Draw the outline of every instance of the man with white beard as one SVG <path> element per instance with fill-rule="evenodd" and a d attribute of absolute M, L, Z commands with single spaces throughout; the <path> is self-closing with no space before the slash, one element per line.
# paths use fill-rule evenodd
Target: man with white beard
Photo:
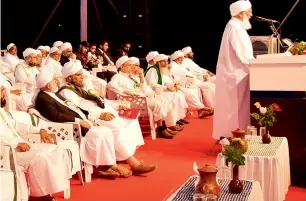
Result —
<path fill-rule="evenodd" d="M 191 47 L 189 46 L 184 48 L 183 47 L 182 52 L 183 52 L 185 56 L 182 63 L 187 69 L 187 70 L 191 72 L 195 75 L 204 75 L 207 80 L 208 81 L 214 83 L 215 83 L 216 77 L 214 74 L 207 70 L 201 67 L 194 62 L 194 54 Z"/>
<path fill-rule="evenodd" d="M 65 65 L 62 70 L 63 77 L 65 78 L 67 83 L 59 89 L 59 93 L 64 99 L 69 100 L 74 104 L 89 113 L 89 119 L 96 122 L 98 125 L 107 127 L 111 129 L 115 135 L 122 135 L 129 136 L 129 142 L 133 145 L 140 146 L 144 144 L 144 142 L 140 127 L 138 120 L 122 118 L 118 116 L 118 111 L 125 110 L 127 109 L 124 105 L 119 105 L 113 101 L 107 100 L 93 94 L 90 94 L 83 89 L 84 83 L 82 67 L 81 62 L 73 61 L 66 64 Z"/>
<path fill-rule="evenodd" d="M 102 176 L 106 176 L 114 178 L 121 177 L 128 177 L 132 174 L 144 174 L 152 171 L 157 167 L 154 165 L 147 165 L 135 158 L 134 154 L 136 150 L 136 144 L 134 144 L 130 138 L 129 133 L 124 133 L 120 134 L 114 129 L 110 129 L 104 126 L 94 126 L 92 122 L 88 120 L 88 112 L 74 105 L 73 102 L 68 100 L 64 101 L 62 96 L 57 93 L 58 89 L 57 81 L 50 72 L 44 71 L 36 77 L 40 90 L 40 91 L 37 97 L 35 106 L 40 113 L 46 118 L 55 122 L 78 122 L 81 127 L 81 132 L 84 137 L 81 142 L 80 153 L 82 161 L 95 166 L 100 166 L 100 170 L 104 170 L 99 174 Z M 130 166 L 132 171 L 117 165 L 116 164 L 116 159 L 119 161 L 126 161 Z"/>
<path fill-rule="evenodd" d="M 178 129 L 182 129 L 183 128 L 179 128 L 179 125 L 183 126 L 184 124 L 188 124 L 189 122 L 188 121 L 184 119 L 186 115 L 185 111 L 188 109 L 188 105 L 185 98 L 184 94 L 180 91 L 175 91 L 171 88 L 165 87 L 162 84 L 161 70 L 162 71 L 168 67 L 168 56 L 167 56 L 163 54 L 159 54 L 154 59 L 154 63 L 156 64 L 152 66 L 147 69 L 145 73 L 145 77 L 147 82 L 152 88 L 155 91 L 161 92 L 161 95 L 165 98 L 173 103 L 172 108 L 173 106 L 173 112 L 177 121 L 178 126 L 177 124 Z"/>
<path fill-rule="evenodd" d="M 198 79 L 197 78 L 192 72 L 188 71 L 186 67 L 182 63 L 184 58 L 184 54 L 183 52 L 179 50 L 180 51 L 176 51 L 170 56 L 171 60 L 172 60 L 170 64 L 172 67 L 171 73 L 182 78 L 193 78 L 195 81 L 196 86 L 200 88 L 201 89 L 204 105 L 209 107 L 214 108 L 215 100 L 215 84 L 213 83 L 202 81 Z"/>
<path fill-rule="evenodd" d="M 40 46 L 36 49 L 39 50 L 40 50 L 42 54 L 42 63 L 44 66 L 48 55 L 48 52 L 51 50 L 46 46 Z"/>
<path fill-rule="evenodd" d="M 0 85 L 1 89 L 0 93 L 1 97 L 0 120 L 0 126 L 1 130 L 0 134 L 1 140 L 0 138 L 1 143 L 7 144 L 11 146 L 16 154 L 16 159 L 17 165 L 16 174 L 18 174 L 20 179 L 17 180 L 17 186 L 21 193 L 22 200 L 28 200 L 28 196 L 21 192 L 26 192 L 30 189 L 30 200 L 46 200 L 55 201 L 55 199 L 50 195 L 65 190 L 70 184 L 69 180 L 71 176 L 69 157 L 67 151 L 62 149 L 56 145 L 52 144 L 46 144 L 51 142 L 51 139 L 45 130 L 30 126 L 13 120 L 3 109 L 6 103 L 5 94 L 6 92 L 3 86 Z M 35 144 L 31 144 L 22 139 L 20 135 L 28 131 L 28 132 L 33 132 L 40 133 L 41 137 L 45 144 L 39 143 Z M 23 173 L 26 172 L 28 177 L 27 183 Z M 26 187 L 28 182 L 30 188 Z M 7 184 L 12 186 L 15 184 Z"/>
<path fill-rule="evenodd" d="M 213 129 L 213 138 L 218 140 L 223 137 L 231 137 L 231 130 L 238 128 L 247 129 L 247 127 L 250 123 L 250 98 L 249 75 L 249 63 L 253 58 L 254 60 L 252 44 L 249 36 L 247 32 L 251 27 L 249 20 L 252 16 L 252 7 L 250 2 L 240 0 L 230 5 L 230 12 L 232 17 L 227 24 L 224 31 L 221 44 L 217 66 L 216 97 L 216 102 Z"/>
<path fill-rule="evenodd" d="M 50 50 L 48 59 L 47 59 L 45 63 L 47 65 L 45 66 L 48 70 L 52 71 L 57 74 L 61 72 L 62 68 L 62 66 L 60 62 L 59 63 L 61 56 L 61 51 L 56 47 L 52 47 Z"/>
<path fill-rule="evenodd" d="M 44 66 L 45 66 L 43 62 L 43 55 L 41 51 L 40 50 L 36 50 L 37 54 L 37 58 L 36 56 L 37 62 L 36 61 L 37 66 L 36 64 L 37 69 L 41 72 Z"/>
<path fill-rule="evenodd" d="M 146 83 L 144 79 L 143 70 L 139 66 L 139 59 L 134 57 L 129 58 L 126 56 L 122 56 L 117 60 L 116 65 L 118 67 L 119 73 L 113 76 L 111 80 L 108 84 L 108 88 L 113 91 L 119 94 L 128 95 L 134 96 L 135 95 L 147 96 L 146 100 L 147 100 L 148 107 L 152 110 L 155 121 L 158 127 L 158 137 L 163 138 L 172 139 L 178 131 L 170 128 L 176 126 L 176 123 L 172 111 L 173 110 L 171 102 L 161 96 L 154 97 L 154 92 Z M 165 120 L 164 126 L 163 124 L 163 120 Z"/>

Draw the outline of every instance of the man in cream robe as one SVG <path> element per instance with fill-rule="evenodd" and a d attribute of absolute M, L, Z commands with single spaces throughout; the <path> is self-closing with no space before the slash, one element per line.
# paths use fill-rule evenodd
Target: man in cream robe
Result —
<path fill-rule="evenodd" d="M 160 72 L 162 68 L 167 68 L 168 66 L 168 56 L 167 56 L 163 54 L 159 54 L 154 59 L 154 63 L 156 64 L 152 66 L 147 69 L 145 73 L 145 77 L 147 82 L 152 88 L 153 90 L 158 92 L 159 93 L 165 98 L 173 103 L 172 108 L 173 106 L 173 112 L 177 120 L 177 123 L 181 125 L 190 123 L 188 121 L 184 119 L 186 115 L 185 111 L 188 107 L 184 94 L 180 91 L 174 91 L 162 85 L 162 79 L 161 74 Z"/>
<path fill-rule="evenodd" d="M 15 73 L 15 82 L 18 83 L 22 83 L 26 84 L 26 93 L 24 93 L 25 100 L 27 101 L 26 105 L 29 106 L 32 104 L 32 99 L 34 95 L 37 88 L 36 86 L 35 77 L 40 71 L 38 67 L 37 66 L 37 51 L 31 48 L 27 48 L 23 53 L 25 60 L 17 65 Z"/>
<path fill-rule="evenodd" d="M 193 79 L 195 82 L 196 86 L 200 88 L 203 96 L 203 100 L 205 105 L 209 107 L 214 107 L 215 99 L 215 85 L 214 83 L 204 82 L 198 79 L 196 75 L 195 75 L 186 68 L 187 67 L 182 64 L 184 57 L 184 53 L 180 50 L 175 52 L 170 56 L 171 60 L 172 60 L 170 64 L 172 67 L 171 73 L 180 77 L 180 78 L 187 79 Z"/>
<path fill-rule="evenodd" d="M 192 52 L 192 48 L 189 46 L 184 48 L 183 47 L 182 52 L 183 52 L 185 56 L 182 63 L 186 68 L 188 70 L 194 74 L 195 75 L 202 75 L 206 76 L 208 82 L 215 83 L 216 79 L 216 77 L 214 74 L 207 70 L 203 68 L 202 68 L 194 62 L 194 53 Z"/>
<path fill-rule="evenodd" d="M 247 129 L 247 127 L 250 123 L 250 99 L 249 76 L 249 67 L 248 67 L 250 60 L 254 59 L 253 54 L 253 50 L 251 41 L 247 31 L 251 26 L 249 19 L 252 15 L 251 3 L 248 1 L 240 1 L 240 0 L 230 5 L 231 18 L 226 26 L 222 39 L 217 66 L 216 97 L 216 101 L 213 130 L 213 138 L 218 139 L 221 137 L 231 137 L 231 130 L 238 128 Z"/>
<path fill-rule="evenodd" d="M 108 89 L 119 94 L 126 95 L 134 96 L 135 94 L 147 97 L 147 101 L 148 107 L 152 110 L 155 122 L 157 123 L 158 129 L 158 137 L 170 139 L 174 137 L 177 132 L 167 128 L 176 126 L 176 122 L 173 116 L 172 110 L 172 103 L 166 99 L 161 96 L 155 96 L 154 92 L 146 83 L 144 79 L 143 72 L 140 68 L 135 66 L 140 63 L 138 58 L 133 58 L 129 59 L 127 56 L 123 56 L 117 60 L 116 65 L 119 69 L 119 73 L 113 76 L 111 80 L 108 84 Z M 165 120 L 165 125 L 163 125 L 163 120 Z"/>
<path fill-rule="evenodd" d="M 58 94 L 64 99 L 72 103 L 84 111 L 88 112 L 88 119 L 99 128 L 107 128 L 111 130 L 114 137 L 114 141 L 117 161 L 126 161 L 130 166 L 134 174 L 142 174 L 153 171 L 156 167 L 155 165 L 146 165 L 140 162 L 133 156 L 136 150 L 137 146 L 142 146 L 144 142 L 138 120 L 122 118 L 118 116 L 118 110 L 125 110 L 126 107 L 99 97 L 88 93 L 81 88 L 84 87 L 82 65 L 78 62 L 72 61 L 65 64 L 62 70 L 63 77 L 65 78 L 68 83 L 59 89 Z"/>
<path fill-rule="evenodd" d="M 15 69 L 16 66 L 20 61 L 17 55 L 17 47 L 14 43 L 10 43 L 7 47 L 7 51 L 5 55 L 4 56 L 3 61 L 7 63 L 12 65 Z"/>
<path fill-rule="evenodd" d="M 19 133 L 32 132 L 40 132 L 42 136 L 45 135 L 49 135 L 43 130 L 38 131 L 38 129 L 12 120 L 2 108 L 5 106 L 5 90 L 3 86 L 1 86 L 1 96 L 0 121 L 1 133 L 0 131 L 1 142 L 5 144 L 9 144 L 14 150 L 16 154 L 17 166 L 18 182 L 17 184 L 21 194 L 22 199 L 27 199 L 27 190 L 26 181 L 23 172 L 26 172 L 28 177 L 28 182 L 30 189 L 30 196 L 47 200 L 53 200 L 50 195 L 65 190 L 70 184 L 69 180 L 70 178 L 70 166 L 69 157 L 67 151 L 60 149 L 57 145 L 49 144 L 31 144 L 25 141 L 20 137 Z M 50 139 L 42 137 L 47 143 L 49 143 Z M 43 170 L 44 174 L 41 173 Z"/>
<path fill-rule="evenodd" d="M 146 69 L 147 69 L 152 66 L 155 65 L 154 60 L 154 59 L 159 53 L 156 51 L 152 51 L 148 53 L 146 57 L 146 62 L 147 60 L 148 65 Z"/>
<path fill-rule="evenodd" d="M 61 74 L 62 66 L 60 62 L 61 52 L 57 47 L 52 47 L 50 50 L 48 58 L 46 60 L 45 64 L 45 68 L 46 68 L 50 71 L 54 72 L 55 74 L 59 75 Z"/>
<path fill-rule="evenodd" d="M 45 65 L 46 63 L 47 58 L 48 54 L 48 53 L 50 50 L 48 47 L 44 46 L 40 46 L 36 49 L 39 50 L 40 50 L 42 54 L 42 64 Z"/>
<path fill-rule="evenodd" d="M 180 77 L 176 76 L 171 73 L 171 65 L 168 65 L 168 68 L 162 68 L 160 72 L 162 77 L 162 82 L 163 86 L 172 90 L 178 91 L 182 91 L 183 92 L 189 107 L 189 109 L 197 109 L 199 118 L 203 118 L 207 116 L 211 116 L 213 113 L 213 109 L 208 107 L 205 107 L 203 103 L 201 101 L 199 97 L 199 92 L 201 95 L 201 93 L 198 88 L 193 88 L 195 89 L 189 88 L 181 87 L 179 83 L 181 82 Z"/>
<path fill-rule="evenodd" d="M 1 66 L 1 72 L 7 76 L 11 81 L 14 81 L 14 74 L 16 67 L 17 64 L 20 63 L 20 60 L 17 55 L 17 48 L 15 44 L 14 43 L 10 43 L 7 47 L 7 51 L 4 56 L 1 62 L 2 63 Z"/>

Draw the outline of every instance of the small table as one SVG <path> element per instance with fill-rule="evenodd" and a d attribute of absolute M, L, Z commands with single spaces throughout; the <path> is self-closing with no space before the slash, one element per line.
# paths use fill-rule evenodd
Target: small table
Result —
<path fill-rule="evenodd" d="M 231 180 L 221 179 L 218 182 L 220 186 L 221 190 L 221 194 L 218 200 L 221 201 L 264 201 L 263 198 L 263 194 L 261 190 L 259 182 L 255 181 L 242 181 L 244 185 L 244 187 L 243 191 L 239 194 L 233 194 L 228 191 L 228 185 L 230 181 Z M 193 196 L 195 192 L 195 187 L 199 180 L 199 176 L 195 175 L 189 178 L 178 190 L 167 199 L 167 201 L 191 201 L 193 200 Z"/>
<path fill-rule="evenodd" d="M 290 168 L 289 159 L 288 142 L 286 138 L 282 137 L 272 137 L 270 144 L 262 144 L 260 136 L 251 136 L 247 139 L 249 146 L 248 150 L 245 155 L 245 166 L 239 166 L 239 178 L 243 180 L 252 180 L 257 181 L 260 183 L 264 196 L 264 200 L 275 201 L 281 201 L 285 200 L 286 194 L 290 185 Z M 218 177 L 224 179 L 232 179 L 232 173 L 231 169 L 225 168 L 221 168 L 218 172 Z M 225 167 L 225 158 L 220 152 L 217 157 L 217 167 Z"/>

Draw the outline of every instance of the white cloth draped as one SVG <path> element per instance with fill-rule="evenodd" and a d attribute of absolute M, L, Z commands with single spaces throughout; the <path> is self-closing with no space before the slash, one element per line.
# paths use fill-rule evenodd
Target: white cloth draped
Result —
<path fill-rule="evenodd" d="M 186 88 L 181 88 L 182 93 L 183 92 L 188 105 L 188 108 L 203 109 L 204 107 L 204 105 L 199 98 L 198 94 L 193 93 L 193 91 Z M 162 81 L 164 86 L 166 86 L 173 87 L 175 83 L 175 79 L 176 80 L 180 79 L 174 76 L 173 77 L 170 75 L 162 75 Z"/>
<path fill-rule="evenodd" d="M 69 159 L 68 155 L 66 151 L 60 149 L 58 146 L 49 144 L 30 144 L 31 148 L 28 152 L 20 152 L 16 150 L 17 163 L 19 167 L 17 171 L 21 170 L 27 172 L 28 176 L 28 182 L 30 186 L 30 195 L 38 197 L 58 192 L 63 191 L 67 188 L 67 182 L 70 178 L 70 172 Z M 0 126 L 2 131 L 0 134 L 3 141 L 9 144 L 14 148 L 17 148 L 18 143 L 22 142 L 26 143 L 19 135 L 15 129 L 16 127 L 9 121 L 9 117 L 1 107 L 0 111 L 2 118 L 0 118 Z M 21 178 L 18 182 L 18 186 L 21 187 L 25 185 L 25 180 Z M 40 173 L 43 169 L 44 174 Z M 22 174 L 22 172 L 18 172 L 18 174 Z"/>
<path fill-rule="evenodd" d="M 171 73 L 175 75 L 180 77 L 184 77 L 188 76 L 192 77 L 196 79 L 196 84 L 201 90 L 203 97 L 204 105 L 208 106 L 209 107 L 214 107 L 215 105 L 215 84 L 213 83 L 207 82 L 203 82 L 197 79 L 197 78 L 192 72 L 188 71 L 186 67 L 182 64 L 178 64 L 174 61 L 173 61 L 169 64 L 172 66 Z"/>
<path fill-rule="evenodd" d="M 45 62 L 45 67 L 49 70 L 53 71 L 56 74 L 61 74 L 62 66 L 60 62 L 53 59 L 54 58 L 48 57 Z"/>
<path fill-rule="evenodd" d="M 236 18 L 232 18 L 226 26 L 223 36 L 221 44 L 217 66 L 217 71 L 216 76 L 219 78 L 216 82 L 216 103 L 214 117 L 213 134 L 213 138 L 218 139 L 222 136 L 225 137 L 229 137 L 232 135 L 229 131 L 235 128 L 240 128 L 246 130 L 248 125 L 250 124 L 250 98 L 249 75 L 249 70 L 248 65 L 250 60 L 254 59 L 252 44 L 249 36 L 247 32 L 243 27 L 242 22 Z"/>
<path fill-rule="evenodd" d="M 15 71 L 15 67 L 17 67 L 12 65 L 12 64 L 7 63 L 0 58 L 0 72 L 7 77 L 10 81 L 14 82 L 15 80 L 14 73 Z"/>
<path fill-rule="evenodd" d="M 82 161 L 83 161 L 89 164 L 98 166 L 99 165 L 114 165 L 116 162 L 116 158 L 114 145 L 114 141 L 112 131 L 106 128 L 99 128 L 92 126 L 87 133 L 84 138 L 82 138 L 80 146 L 80 154 Z M 86 116 L 82 113 L 82 111 L 78 109 L 72 104 L 66 104 L 53 93 L 49 92 L 45 92 L 49 95 L 64 106 L 74 111 L 80 115 L 83 119 L 88 122 L 92 125 L 88 120 L 86 120 Z"/>
<path fill-rule="evenodd" d="M 149 108 L 153 111 L 154 121 L 165 120 L 166 124 L 168 127 L 175 126 L 176 124 L 175 118 L 174 118 L 172 110 L 172 106 L 171 102 L 170 102 L 161 96 L 155 96 L 154 98 L 154 91 L 148 86 L 146 82 L 142 83 L 139 88 L 134 88 L 134 81 L 130 78 L 128 74 L 121 72 L 119 72 L 113 76 L 107 87 L 111 90 L 119 94 L 121 94 L 125 91 L 131 91 L 135 92 L 136 91 L 142 96 L 146 96 L 147 103 Z M 133 77 L 136 81 L 140 83 L 140 81 L 139 77 Z"/>
<path fill-rule="evenodd" d="M 70 101 L 80 108 L 89 112 L 89 119 L 94 119 L 95 117 L 98 126 L 104 126 L 110 129 L 113 133 L 117 160 L 125 160 L 134 154 L 137 146 L 140 146 L 144 144 L 144 142 L 142 134 L 138 120 L 128 119 L 122 118 L 118 116 L 118 105 L 109 101 L 105 99 L 105 109 L 98 107 L 97 104 L 92 101 L 82 98 L 72 91 L 68 89 L 63 89 L 60 93 L 65 99 Z M 115 115 L 115 118 L 111 121 L 105 121 L 99 119 L 101 112 L 109 112 Z"/>
<path fill-rule="evenodd" d="M 4 55 L 3 60 L 3 61 L 11 65 L 12 65 L 12 66 L 14 69 L 19 62 L 20 64 L 20 59 L 16 56 L 13 55 L 8 52 Z"/>

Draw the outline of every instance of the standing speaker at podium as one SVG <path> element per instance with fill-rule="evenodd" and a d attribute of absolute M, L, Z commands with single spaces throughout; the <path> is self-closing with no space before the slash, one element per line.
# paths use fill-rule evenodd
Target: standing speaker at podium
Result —
<path fill-rule="evenodd" d="M 238 1 L 230 5 L 230 12 L 232 17 L 227 24 L 223 35 L 218 59 L 216 76 L 219 77 L 216 81 L 215 108 L 213 127 L 213 138 L 218 140 L 222 137 L 231 137 L 231 130 L 237 128 L 246 129 L 249 124 L 250 126 L 250 96 L 249 73 L 249 62 L 254 59 L 252 45 L 249 34 L 246 31 L 252 27 L 249 20 L 252 16 L 252 7 L 250 1 Z"/>

